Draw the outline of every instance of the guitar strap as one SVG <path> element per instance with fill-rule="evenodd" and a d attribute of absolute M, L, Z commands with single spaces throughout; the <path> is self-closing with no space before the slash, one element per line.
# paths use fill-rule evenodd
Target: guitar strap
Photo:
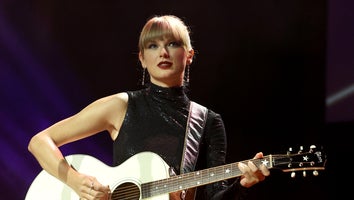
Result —
<path fill-rule="evenodd" d="M 194 171 L 199 151 L 200 142 L 201 140 L 206 121 L 208 109 L 205 107 L 195 102 L 190 101 L 190 105 L 186 128 L 184 147 L 180 169 L 180 174 L 189 172 Z M 170 199 L 191 200 L 195 199 L 196 188 L 192 188 L 188 190 L 183 190 L 173 195 L 174 194 L 170 194 Z"/>
<path fill-rule="evenodd" d="M 208 109 L 205 107 L 195 102 L 191 101 L 190 103 L 189 114 L 187 121 L 185 139 L 183 154 L 182 160 L 180 168 L 180 174 L 184 173 L 194 171 L 195 166 L 198 155 L 200 142 L 206 122 L 207 114 Z"/>

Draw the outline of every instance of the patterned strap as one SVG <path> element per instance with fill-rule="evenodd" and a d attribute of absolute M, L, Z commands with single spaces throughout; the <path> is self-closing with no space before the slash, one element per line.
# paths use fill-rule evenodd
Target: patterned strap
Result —
<path fill-rule="evenodd" d="M 200 140 L 201 140 L 206 121 L 208 109 L 205 107 L 195 102 L 191 101 L 190 104 L 190 109 L 188 118 L 187 123 L 185 138 L 184 150 L 180 170 L 181 168 L 181 174 L 184 173 L 194 171 L 195 166 L 199 151 Z"/>

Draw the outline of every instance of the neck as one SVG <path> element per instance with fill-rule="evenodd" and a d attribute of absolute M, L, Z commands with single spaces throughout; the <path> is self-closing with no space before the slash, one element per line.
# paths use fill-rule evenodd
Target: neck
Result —
<path fill-rule="evenodd" d="M 151 80 L 151 84 L 152 83 L 158 86 L 166 88 L 179 87 L 183 86 L 183 82 L 180 81 L 176 82 L 170 81 L 172 82 L 164 82 L 153 80 Z"/>

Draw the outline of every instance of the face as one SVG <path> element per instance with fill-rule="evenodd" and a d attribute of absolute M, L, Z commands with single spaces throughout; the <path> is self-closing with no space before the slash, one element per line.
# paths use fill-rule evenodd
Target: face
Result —
<path fill-rule="evenodd" d="M 194 52 L 193 50 L 187 51 L 185 49 L 180 43 L 172 39 L 164 38 L 155 40 L 148 43 L 143 53 L 139 52 L 139 58 L 143 67 L 147 69 L 150 75 L 150 79 L 152 83 L 163 87 L 167 87 L 180 86 L 183 84 L 184 71 L 187 64 L 191 64 Z"/>

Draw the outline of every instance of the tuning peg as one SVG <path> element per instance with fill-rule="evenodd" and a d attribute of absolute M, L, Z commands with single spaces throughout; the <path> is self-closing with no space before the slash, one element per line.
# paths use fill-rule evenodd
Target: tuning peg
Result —
<path fill-rule="evenodd" d="M 314 176 L 318 176 L 319 174 L 320 173 L 316 170 L 314 170 L 313 173 Z"/>
<path fill-rule="evenodd" d="M 291 178 L 295 178 L 296 174 L 297 173 L 293 172 L 291 174 Z"/>
<path fill-rule="evenodd" d="M 303 146 L 300 146 L 298 153 L 301 153 L 303 150 Z"/>
<path fill-rule="evenodd" d="M 308 152 L 312 153 L 316 148 L 316 146 L 315 145 L 311 145 L 310 147 L 310 151 Z"/>
<path fill-rule="evenodd" d="M 288 152 L 287 150 L 287 155 L 290 155 L 293 150 L 292 147 L 289 147 Z"/>
<path fill-rule="evenodd" d="M 306 171 L 303 171 L 303 177 L 306 177 Z"/>

